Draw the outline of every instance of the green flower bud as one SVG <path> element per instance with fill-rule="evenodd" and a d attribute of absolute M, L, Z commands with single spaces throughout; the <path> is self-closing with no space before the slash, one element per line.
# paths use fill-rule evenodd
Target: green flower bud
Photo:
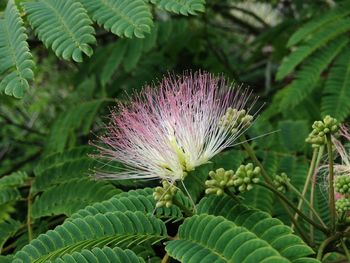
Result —
<path fill-rule="evenodd" d="M 346 175 L 340 175 L 335 177 L 335 181 L 334 185 L 335 187 L 335 191 L 339 193 L 344 195 L 349 194 L 350 194 L 350 176 Z"/>
<path fill-rule="evenodd" d="M 333 134 L 337 132 L 339 128 L 339 126 L 337 120 L 328 115 L 327 114 L 322 121 L 315 121 L 312 126 L 313 129 L 306 139 L 305 141 L 308 143 L 312 144 L 312 147 L 318 147 L 325 144 L 326 142 L 326 135 L 329 134 Z"/>
<path fill-rule="evenodd" d="M 346 198 L 341 198 L 336 201 L 335 205 L 337 212 L 338 213 L 340 214 L 345 213 L 349 211 L 350 211 L 350 199 Z"/>
<path fill-rule="evenodd" d="M 157 201 L 156 206 L 156 208 L 163 207 L 165 207 L 164 206 L 168 208 L 172 206 L 173 202 L 174 201 L 172 201 L 177 192 L 178 188 L 177 190 L 176 186 L 170 184 L 168 181 L 164 180 L 162 182 L 162 187 L 156 187 L 154 193 L 153 191 L 153 196 L 156 201 Z"/>
<path fill-rule="evenodd" d="M 211 179 L 205 182 L 206 188 L 206 194 L 211 194 L 222 195 L 225 189 L 234 186 L 235 192 L 239 191 L 240 192 L 250 191 L 253 187 L 253 185 L 259 182 L 260 168 L 254 167 L 252 163 L 248 163 L 247 165 L 241 165 L 234 174 L 233 170 L 226 171 L 222 168 L 218 168 L 215 172 L 210 170 L 209 175 Z"/>
<path fill-rule="evenodd" d="M 205 184 L 207 189 L 206 189 L 205 193 L 208 194 L 212 194 L 221 195 L 224 193 L 224 189 L 234 185 L 233 174 L 235 173 L 231 170 L 226 171 L 222 168 L 220 168 L 215 171 L 210 171 L 209 174 L 210 180 L 206 180 Z"/>
<path fill-rule="evenodd" d="M 219 124 L 225 127 L 232 127 L 231 132 L 232 134 L 236 134 L 239 130 L 240 128 L 249 126 L 253 120 L 253 116 L 248 114 L 245 109 L 240 110 L 234 109 L 230 107 L 226 110 L 226 111 L 225 115 L 220 120 Z"/>
<path fill-rule="evenodd" d="M 235 186 L 238 187 L 238 191 L 242 192 L 249 191 L 253 189 L 253 185 L 259 182 L 260 171 L 260 167 L 254 167 L 252 163 L 248 163 L 247 165 L 241 165 L 237 170 L 233 177 Z"/>
<path fill-rule="evenodd" d="M 275 175 L 275 177 L 273 181 L 273 183 L 278 191 L 285 193 L 288 189 L 288 184 L 290 181 L 290 177 L 289 179 L 286 173 L 281 173 L 281 175 Z"/>

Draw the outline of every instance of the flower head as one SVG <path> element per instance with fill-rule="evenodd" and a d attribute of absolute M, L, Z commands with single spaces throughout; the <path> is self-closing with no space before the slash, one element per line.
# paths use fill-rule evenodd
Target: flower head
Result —
<path fill-rule="evenodd" d="M 120 104 L 117 109 L 112 111 L 110 124 L 108 125 L 106 135 L 100 138 L 103 145 L 98 146 L 101 158 L 121 162 L 125 168 L 115 173 L 100 172 L 98 176 L 116 179 L 149 178 L 158 178 L 172 181 L 184 179 L 188 172 L 203 164 L 207 163 L 211 158 L 226 148 L 233 145 L 235 141 L 248 126 L 247 122 L 239 122 L 240 115 L 233 116 L 224 113 L 230 108 L 239 111 L 245 107 L 251 94 L 246 90 L 241 93 L 240 89 L 228 84 L 223 78 L 206 73 L 196 72 L 177 77 L 170 76 L 163 79 L 160 83 L 158 88 L 147 87 L 134 100 L 130 105 Z M 230 118 L 230 122 L 225 122 L 225 118 Z M 251 107 L 245 110 L 248 114 Z"/>

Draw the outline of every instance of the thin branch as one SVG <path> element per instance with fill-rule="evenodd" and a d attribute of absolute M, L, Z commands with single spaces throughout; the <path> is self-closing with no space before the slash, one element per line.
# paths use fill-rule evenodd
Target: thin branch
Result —
<path fill-rule="evenodd" d="M 18 170 L 27 163 L 37 159 L 41 154 L 43 150 L 41 149 L 35 153 L 34 154 L 29 156 L 23 160 L 19 161 L 19 162 L 14 164 L 14 166 L 2 173 L 5 174 L 10 174 Z"/>
<path fill-rule="evenodd" d="M 259 183 L 257 184 L 265 187 L 270 190 L 274 193 L 281 199 L 291 208 L 296 212 L 307 222 L 324 233 L 327 234 L 329 233 L 328 229 L 325 228 L 312 220 L 308 217 L 301 211 L 286 197 L 280 192 L 273 187 L 265 183 Z"/>
<path fill-rule="evenodd" d="M 260 17 L 253 12 L 246 9 L 240 7 L 227 4 L 215 4 L 214 7 L 215 9 L 215 6 L 219 6 L 223 8 L 229 9 L 233 9 L 241 12 L 250 16 L 260 23 L 263 27 L 267 28 L 271 26 L 268 24 Z"/>
<path fill-rule="evenodd" d="M 309 170 L 305 181 L 301 196 L 300 197 L 297 208 L 300 210 L 302 207 L 303 202 L 309 186 L 310 182 L 315 170 L 316 159 L 318 154 L 319 149 L 318 148 L 314 148 L 311 162 Z M 294 218 L 297 220 L 298 218 L 298 214 L 295 214 Z M 293 229 L 293 226 L 292 227 Z"/>
<path fill-rule="evenodd" d="M 237 24 L 244 28 L 245 28 L 251 33 L 255 35 L 259 35 L 260 34 L 262 29 L 256 27 L 234 16 L 230 13 L 226 10 L 228 9 L 221 8 L 217 6 L 214 6 L 213 9 L 219 13 L 222 17 L 230 21 L 234 24 Z"/>
<path fill-rule="evenodd" d="M 336 217 L 335 204 L 334 185 L 334 175 L 333 158 L 333 153 L 331 136 L 332 135 L 328 134 L 326 135 L 327 139 L 327 145 L 329 164 L 329 205 L 331 220 L 331 230 L 335 232 L 335 225 Z"/>
<path fill-rule="evenodd" d="M 28 131 L 28 132 L 37 134 L 41 136 L 46 136 L 47 134 L 42 132 L 26 126 L 22 124 L 16 123 L 7 116 L 2 114 L 0 114 L 0 118 L 1 118 L 9 125 L 11 125 L 22 129 Z"/>
<path fill-rule="evenodd" d="M 27 226 L 28 238 L 29 242 L 31 242 L 33 237 L 32 228 L 32 220 L 31 222 L 32 216 L 32 193 L 31 189 L 32 183 L 30 180 L 29 192 L 28 190 L 27 205 Z"/>
<path fill-rule="evenodd" d="M 350 261 L 350 254 L 349 250 L 346 245 L 343 239 L 340 239 L 341 243 L 345 253 L 346 257 L 348 261 L 349 263 Z"/>
<path fill-rule="evenodd" d="M 317 259 L 321 261 L 323 257 L 325 249 L 329 246 L 330 243 L 336 240 L 340 237 L 340 233 L 338 233 L 336 234 L 331 236 L 324 240 L 321 244 L 318 250 L 317 255 Z"/>

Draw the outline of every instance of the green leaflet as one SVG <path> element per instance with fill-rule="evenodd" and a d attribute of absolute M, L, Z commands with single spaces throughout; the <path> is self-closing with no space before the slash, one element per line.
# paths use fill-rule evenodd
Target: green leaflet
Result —
<path fill-rule="evenodd" d="M 290 73 L 301 63 L 318 49 L 325 45 L 330 41 L 334 39 L 338 36 L 345 33 L 350 30 L 350 18 L 346 18 L 337 20 L 328 24 L 320 30 L 315 33 L 308 38 L 288 56 L 283 60 L 278 70 L 276 77 L 277 80 L 281 80 Z"/>
<path fill-rule="evenodd" d="M 21 227 L 22 226 L 20 222 L 12 219 L 9 219 L 9 220 L 2 222 L 0 222 L 0 254 L 3 247 L 3 246 L 7 240 L 8 239 L 14 235 Z"/>
<path fill-rule="evenodd" d="M 336 20 L 340 20 L 341 19 L 349 14 L 350 14 L 349 4 L 345 3 L 340 3 L 337 7 L 332 10 L 327 11 L 327 13 L 315 18 L 313 18 L 308 22 L 303 25 L 296 31 L 295 31 L 289 39 L 286 47 L 290 47 L 297 44 L 304 39 L 310 34 L 314 33 L 315 31 L 319 30 L 327 25 L 327 24 Z"/>
<path fill-rule="evenodd" d="M 18 98 L 22 98 L 25 92 L 29 87 L 28 80 L 33 79 L 33 71 L 34 63 L 32 59 L 32 55 L 30 54 L 27 42 L 27 37 L 23 23 L 17 8 L 12 0 L 9 0 L 4 14 L 4 18 L 0 20 L 0 76 L 0 92 Z"/>
<path fill-rule="evenodd" d="M 61 225 L 52 230 L 40 235 L 30 243 L 22 248 L 19 252 L 15 254 L 15 258 L 14 263 L 27 262 L 46 262 L 46 260 L 52 260 L 61 256 L 85 249 L 89 249 L 95 247 L 102 247 L 106 245 L 118 244 L 127 246 L 133 243 L 140 244 L 146 241 L 153 243 L 167 238 L 167 231 L 164 223 L 152 216 L 143 214 L 142 212 L 127 212 L 115 212 L 90 216 L 80 219 L 80 218 L 70 221 L 65 222 Z"/>
<path fill-rule="evenodd" d="M 83 59 L 82 55 L 83 53 L 88 56 L 92 55 L 93 51 L 90 45 L 95 43 L 94 30 L 92 26 L 91 27 L 92 22 L 87 14 L 87 12 L 84 8 L 81 3 L 73 0 L 62 1 L 48 0 L 43 0 L 38 2 L 25 2 L 23 5 L 28 15 L 28 19 L 31 25 L 35 30 L 38 37 L 48 47 L 50 46 L 58 57 L 61 57 L 67 60 L 72 59 L 77 62 L 81 62 Z"/>
<path fill-rule="evenodd" d="M 204 12 L 205 8 L 205 0 L 151 0 L 149 1 L 157 6 L 157 7 L 173 13 L 185 15 L 196 15 L 197 13 Z"/>
<path fill-rule="evenodd" d="M 349 115 L 350 111 L 350 53 L 348 45 L 345 50 L 337 57 L 334 64 L 330 70 L 328 78 L 327 78 L 323 92 L 322 102 L 321 105 L 321 109 L 323 116 L 328 115 L 335 117 L 338 121 L 342 121 Z"/>
<path fill-rule="evenodd" d="M 98 110 L 102 104 L 103 100 L 93 100 L 87 102 L 81 103 L 72 107 L 66 112 L 62 112 L 62 114 L 58 116 L 51 128 L 50 133 L 48 137 L 48 142 L 46 146 L 46 153 L 61 152 L 65 149 L 69 140 L 69 136 L 80 127 L 82 133 L 87 135 L 90 131 L 90 127 Z M 84 118 L 80 117 L 84 115 Z"/>
<path fill-rule="evenodd" d="M 156 203 L 153 196 L 153 189 L 149 188 L 144 189 L 132 190 L 128 192 L 124 192 L 109 199 L 86 207 L 78 211 L 71 216 L 68 220 L 99 214 L 104 214 L 109 212 L 118 211 L 140 211 L 147 214 L 152 214 L 154 213 L 156 217 L 164 219 L 168 221 L 175 221 L 182 220 L 183 216 L 181 210 L 175 205 L 169 208 L 163 208 L 165 207 L 155 209 L 155 205 Z M 189 200 L 184 200 L 186 201 L 181 201 L 186 205 L 188 205 Z M 178 200 L 180 194 L 178 192 Z"/>
<path fill-rule="evenodd" d="M 87 262 L 106 263 L 123 263 L 127 262 L 134 263 L 139 263 L 146 262 L 141 258 L 137 257 L 137 256 L 133 251 L 129 250 L 123 250 L 117 247 L 113 248 L 105 247 L 101 249 L 99 248 L 94 248 L 90 250 L 85 249 L 80 252 L 75 252 L 69 255 L 67 254 L 61 257 L 49 262 L 54 263 L 62 263 L 66 262 L 73 263 Z"/>
<path fill-rule="evenodd" d="M 62 214 L 69 216 L 80 209 L 90 204 L 108 199 L 121 192 L 112 185 L 107 182 L 97 182 L 86 178 L 84 179 L 72 180 L 52 187 L 47 189 L 37 198 L 33 204 L 32 213 L 33 218 L 37 218 L 45 216 L 59 215 Z"/>
<path fill-rule="evenodd" d="M 1 188 L 12 187 L 17 187 L 22 185 L 27 181 L 28 177 L 27 173 L 19 171 L 3 177 L 1 178 L 0 179 L 0 190 Z"/>
<path fill-rule="evenodd" d="M 284 111 L 291 108 L 296 106 L 306 98 L 315 88 L 320 78 L 321 74 L 328 66 L 332 61 L 343 49 L 348 43 L 347 37 L 343 36 L 334 40 L 320 50 L 307 60 L 300 70 L 296 72 L 296 79 L 290 84 L 282 90 L 284 95 L 280 103 L 280 110 Z"/>
<path fill-rule="evenodd" d="M 122 36 L 130 38 L 134 36 L 140 38 L 144 38 L 146 33 L 149 33 L 153 24 L 152 17 L 149 7 L 145 1 L 141 0 L 135 0 L 131 1 L 125 0 L 80 0 L 86 8 L 92 15 L 92 19 L 102 26 L 106 29 L 119 36 Z"/>
<path fill-rule="evenodd" d="M 291 262 L 282 256 L 272 247 L 265 241 L 261 239 L 254 234 L 243 227 L 237 226 L 232 222 L 220 216 L 216 217 L 211 215 L 204 214 L 202 215 L 196 215 L 190 218 L 186 219 L 184 223 L 179 227 L 178 240 L 167 242 L 166 249 L 169 254 L 176 259 L 184 263 L 191 262 L 255 262 Z"/>
<path fill-rule="evenodd" d="M 293 262 L 300 259 L 314 254 L 314 251 L 303 242 L 300 237 L 293 234 L 291 228 L 283 224 L 280 220 L 273 218 L 268 214 L 259 210 L 250 208 L 244 205 L 236 204 L 227 196 L 222 198 L 211 196 L 202 199 L 199 205 L 198 210 L 199 213 L 211 214 L 219 216 L 223 216 L 237 225 L 243 227 L 265 241 L 285 258 Z"/>

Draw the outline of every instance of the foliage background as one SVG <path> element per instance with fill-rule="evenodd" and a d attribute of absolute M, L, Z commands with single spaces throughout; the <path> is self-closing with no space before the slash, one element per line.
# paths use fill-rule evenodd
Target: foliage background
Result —
<path fill-rule="evenodd" d="M 129 99 L 129 94 L 137 93 L 144 85 L 154 83 L 169 71 L 179 75 L 185 70 L 203 70 L 223 75 L 236 82 L 247 84 L 259 98 L 258 106 L 265 104 L 258 119 L 248 133 L 251 138 L 274 131 L 278 132 L 253 141 L 254 147 L 270 174 L 287 172 L 300 190 L 304 182 L 312 150 L 304 142 L 313 121 L 330 114 L 342 121 L 347 121 L 350 113 L 350 96 L 349 1 L 326 1 L 283 0 L 237 1 L 193 0 L 189 1 L 175 0 L 138 0 L 129 8 L 126 0 L 104 1 L 108 3 L 116 2 L 117 8 L 135 10 L 128 13 L 135 27 L 126 30 L 123 19 L 118 20 L 109 12 L 113 9 L 95 8 L 105 2 L 92 0 L 68 1 L 66 5 L 56 6 L 62 17 L 42 16 L 55 1 L 15 1 L 18 11 L 6 10 L 7 1 L 1 1 L 0 40 L 0 164 L 0 176 L 14 174 L 13 180 L 3 180 L 0 186 L 0 231 L 8 231 L 0 236 L 0 247 L 4 256 L 19 251 L 28 241 L 27 224 L 32 225 L 34 238 L 61 223 L 81 208 L 110 198 L 118 193 L 138 187 L 153 186 L 158 183 L 110 182 L 93 182 L 88 177 L 98 164 L 86 155 L 93 151 L 87 144 L 104 131 L 104 123 L 108 122 L 109 108 L 114 106 L 116 101 Z M 247 203 L 289 223 L 281 208 L 275 204 L 271 193 L 258 187 L 245 196 Z M 246 157 L 238 148 L 223 153 L 211 164 L 196 171 L 203 179 L 209 169 L 222 167 L 234 170 Z M 73 32 L 80 42 L 79 49 L 70 40 L 55 46 L 49 38 L 57 32 L 68 40 Z M 317 190 L 319 210 L 326 220 L 327 212 L 322 213 L 325 201 L 322 177 Z M 24 63 L 12 64 L 5 41 L 13 41 L 13 49 Z M 16 16 L 24 22 L 11 22 L 11 29 L 18 28 L 5 35 L 7 18 Z M 148 249 L 147 256 L 157 261 L 164 251 Z M 69 4 L 76 5 L 74 10 L 82 16 L 75 16 L 67 9 Z M 191 191 L 198 199 L 202 194 L 194 186 Z M 67 27 L 62 29 L 56 25 L 62 18 Z M 8 83 L 13 80 L 20 84 L 16 90 Z M 125 30 L 115 30 L 119 26 Z"/>

